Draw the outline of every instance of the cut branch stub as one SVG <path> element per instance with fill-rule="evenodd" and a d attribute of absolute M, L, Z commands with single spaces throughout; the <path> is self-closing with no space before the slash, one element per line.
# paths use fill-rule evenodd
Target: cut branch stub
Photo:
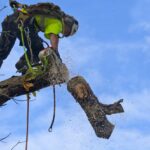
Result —
<path fill-rule="evenodd" d="M 89 85 L 83 77 L 78 76 L 73 78 L 67 84 L 68 89 L 76 100 L 80 105 L 85 112 L 95 132 L 98 137 L 106 138 L 108 139 L 111 135 L 114 128 L 114 125 L 109 122 L 106 117 L 106 114 L 110 114 L 123 112 L 123 109 L 120 103 L 121 101 L 118 102 L 111 105 L 105 105 L 100 103 L 97 98 L 94 94 Z"/>

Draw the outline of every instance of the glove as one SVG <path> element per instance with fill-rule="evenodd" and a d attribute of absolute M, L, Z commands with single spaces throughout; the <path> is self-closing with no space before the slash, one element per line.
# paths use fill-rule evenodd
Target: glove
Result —
<path fill-rule="evenodd" d="M 62 60 L 60 56 L 59 51 L 54 49 L 55 48 L 51 47 L 50 47 L 52 51 L 53 49 L 53 53 L 54 51 L 56 55 L 60 60 L 62 63 Z"/>
<path fill-rule="evenodd" d="M 45 58 L 45 57 L 49 56 L 52 52 L 53 51 L 51 47 L 49 47 L 44 49 L 41 51 L 40 51 L 38 56 L 41 61 L 42 62 Z"/>
<path fill-rule="evenodd" d="M 9 0 L 9 3 L 12 8 L 17 8 L 19 3 L 17 1 L 13 0 Z"/>

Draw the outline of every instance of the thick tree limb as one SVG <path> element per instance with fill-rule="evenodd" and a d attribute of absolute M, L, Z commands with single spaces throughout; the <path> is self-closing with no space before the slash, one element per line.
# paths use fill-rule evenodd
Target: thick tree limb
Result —
<path fill-rule="evenodd" d="M 98 137 L 107 138 L 109 138 L 114 128 L 114 125 L 109 122 L 106 117 L 107 113 L 109 115 L 115 113 L 120 113 L 124 111 L 120 103 L 122 100 L 119 101 L 111 105 L 105 105 L 100 103 L 97 98 L 94 94 L 89 85 L 85 80 L 83 77 L 78 76 L 76 77 L 71 79 L 68 83 L 68 89 L 80 105 L 85 112 L 95 132 Z"/>
<path fill-rule="evenodd" d="M 0 82 L 0 106 L 1 106 L 9 100 L 13 98 L 14 97 L 26 94 L 30 92 L 33 92 L 49 86 L 55 84 L 60 84 L 66 82 L 68 78 L 68 71 L 65 65 L 60 62 L 60 61 L 55 54 L 55 53 L 52 52 L 48 59 L 48 66 L 46 70 L 46 71 L 41 70 L 41 68 L 39 69 L 40 71 L 39 70 L 36 76 L 35 74 L 33 78 L 32 75 L 32 73 L 29 73 L 25 75 L 21 76 L 14 76 L 6 80 Z M 26 87 L 25 89 L 25 85 L 29 86 L 30 87 L 28 91 Z"/>
<path fill-rule="evenodd" d="M 45 67 L 45 71 L 40 72 L 41 68 L 36 75 L 32 73 L 30 73 L 30 72 L 22 76 L 17 76 L 11 77 L 11 78 L 4 81 L 0 82 L 0 106 L 2 106 L 9 100 L 17 96 L 23 95 L 32 92 L 36 91 L 54 84 L 60 84 L 68 81 L 69 75 L 68 71 L 65 65 L 60 62 L 60 61 L 55 54 L 56 53 L 51 52 L 51 54 L 48 58 L 48 65 L 46 69 Z M 112 114 L 124 112 L 124 111 L 121 105 L 122 100 L 119 100 L 119 101 L 109 105 L 103 104 L 99 102 L 97 97 L 94 94 L 92 90 L 89 85 L 83 77 L 78 76 L 73 78 L 67 83 L 68 90 L 73 96 L 80 105 L 85 112 L 95 132 L 98 137 L 107 138 L 107 140 L 110 136 L 114 128 L 114 125 L 110 123 L 107 119 L 106 115 L 110 115 Z"/>

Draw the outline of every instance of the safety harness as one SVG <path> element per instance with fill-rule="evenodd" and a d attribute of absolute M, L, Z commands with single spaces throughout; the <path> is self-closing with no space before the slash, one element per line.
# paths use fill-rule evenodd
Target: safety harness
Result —
<path fill-rule="evenodd" d="M 34 71 L 31 64 L 32 63 L 33 61 L 33 53 L 31 45 L 31 41 L 29 33 L 30 32 L 28 27 L 24 28 L 24 24 L 22 20 L 21 19 L 17 21 L 19 21 L 18 27 L 20 31 L 21 35 L 21 40 L 23 47 L 25 55 L 25 57 L 27 64 L 28 67 L 30 72 L 34 72 Z M 56 113 L 56 93 L 55 84 L 53 84 L 53 98 L 54 102 L 53 109 L 53 115 L 52 119 L 51 124 L 48 130 L 50 132 L 52 132 L 52 129 L 54 124 Z M 27 96 L 27 113 L 26 117 L 27 115 L 26 119 L 27 117 L 26 133 L 26 144 L 25 149 L 27 150 L 28 144 L 28 140 L 29 124 L 29 114 L 30 108 L 29 110 L 30 104 L 30 97 L 28 93 Z M 27 51 L 25 47 L 25 45 L 24 32 L 27 39 L 28 45 L 30 50 L 31 58 L 31 63 L 30 62 L 29 57 L 28 59 Z M 48 43 L 43 40 L 41 41 L 44 42 L 45 42 L 48 47 Z"/>
<path fill-rule="evenodd" d="M 25 47 L 25 41 L 24 41 L 24 26 L 23 26 L 23 22 L 20 20 L 20 24 L 18 24 L 18 28 L 19 28 L 21 35 L 21 41 L 23 46 L 24 52 L 25 54 L 26 63 L 27 63 L 28 67 L 32 71 L 33 70 L 28 57 L 28 58 L 27 51 Z M 32 56 L 31 57 L 33 57 L 33 53 L 31 52 L 31 54 Z M 30 44 L 29 47 L 31 48 Z M 32 51 L 32 49 L 29 50 Z M 28 40 L 29 40 L 29 39 Z M 29 42 L 29 41 L 28 41 Z M 28 43 L 29 44 L 29 43 Z"/>

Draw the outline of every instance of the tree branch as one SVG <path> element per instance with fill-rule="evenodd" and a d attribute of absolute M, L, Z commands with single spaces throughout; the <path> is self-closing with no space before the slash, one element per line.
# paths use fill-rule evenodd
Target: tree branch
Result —
<path fill-rule="evenodd" d="M 110 105 L 105 105 L 99 102 L 97 97 L 94 94 L 92 90 L 89 85 L 83 77 L 79 76 L 72 78 L 68 83 L 68 89 L 76 100 L 80 105 L 86 114 L 90 123 L 92 126 L 95 132 L 98 137 L 106 138 L 108 139 L 111 135 L 114 128 L 114 125 L 109 122 L 106 116 L 111 114 L 124 112 L 123 108 L 120 103 L 122 102 L 122 100 Z"/>
<path fill-rule="evenodd" d="M 43 72 L 40 65 L 37 74 L 29 72 L 22 76 L 15 76 L 8 79 L 4 81 L 0 82 L 0 106 L 4 105 L 7 101 L 17 96 L 23 95 L 32 92 L 36 91 L 49 86 L 51 85 L 60 84 L 68 81 L 69 75 L 68 71 L 65 65 L 66 64 L 61 63 L 57 56 L 56 56 L 54 52 L 51 52 L 51 54 L 48 58 L 48 65 Z M 107 116 L 105 115 L 109 115 L 124 112 L 122 105 L 121 106 L 122 99 L 118 101 L 113 104 L 108 105 L 100 103 L 98 99 L 94 94 L 90 86 L 83 77 L 79 76 L 78 76 L 69 80 L 67 84 L 68 91 L 72 94 L 75 99 L 80 105 L 86 114 L 90 123 L 92 126 L 95 132 L 98 137 L 106 138 L 108 139 L 111 135 L 113 131 L 114 127 L 114 125 L 108 121 Z"/>

